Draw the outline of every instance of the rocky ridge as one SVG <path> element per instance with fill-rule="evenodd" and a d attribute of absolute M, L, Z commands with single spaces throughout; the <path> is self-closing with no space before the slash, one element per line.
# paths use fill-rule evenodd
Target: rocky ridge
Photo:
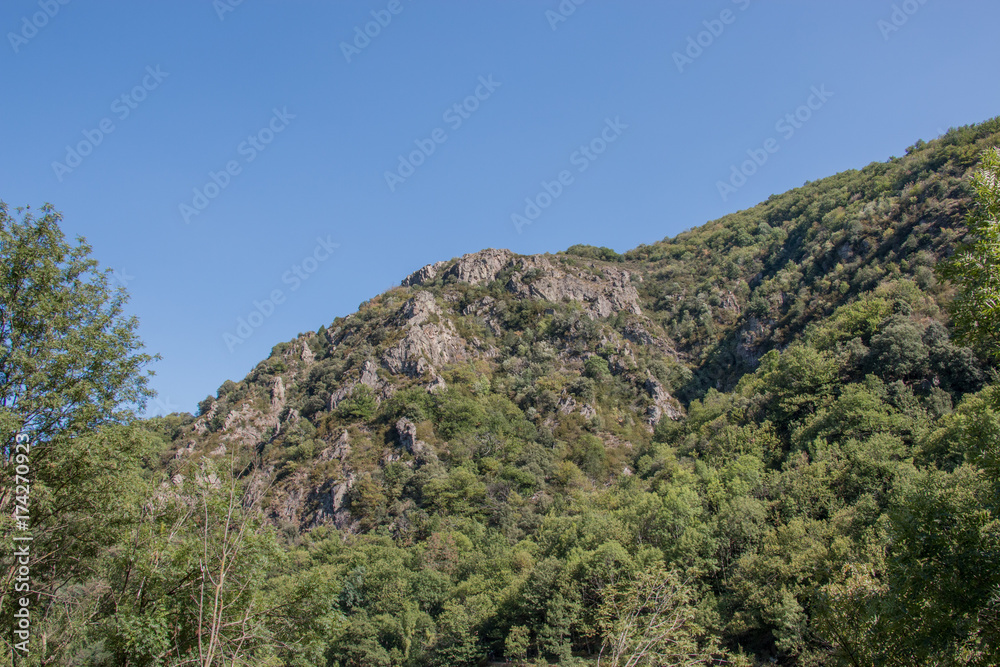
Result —
<path fill-rule="evenodd" d="M 404 417 L 392 423 L 390 446 L 379 454 L 370 425 L 362 423 L 324 435 L 307 435 L 327 422 L 346 423 L 343 414 L 364 414 L 366 399 L 382 406 L 405 387 L 419 387 L 431 395 L 448 391 L 447 374 L 478 364 L 496 368 L 508 354 L 499 342 L 519 333 L 511 327 L 512 309 L 527 309 L 539 317 L 567 322 L 564 340 L 525 349 L 524 354 L 550 358 L 563 373 L 577 375 L 600 347 L 610 375 L 633 388 L 636 414 L 649 432 L 663 419 L 680 419 L 684 410 L 661 381 L 639 368 L 637 350 L 674 359 L 673 346 L 643 314 L 638 289 L 643 276 L 606 262 L 576 261 L 550 256 L 519 256 L 507 250 L 489 249 L 424 266 L 403 280 L 400 286 L 363 305 L 356 316 L 337 321 L 329 328 L 282 345 L 245 380 L 246 388 L 213 398 L 172 456 L 178 461 L 245 451 L 264 458 L 260 473 L 278 476 L 271 493 L 270 508 L 276 522 L 289 525 L 314 526 L 329 523 L 346 530 L 360 530 L 350 511 L 353 490 L 374 459 L 381 467 L 398 461 L 411 468 L 438 464 L 439 456 L 450 450 L 447 441 L 424 441 L 417 437 L 417 423 Z M 564 388 L 553 400 L 554 416 L 544 419 L 545 428 L 556 428 L 559 419 L 574 416 L 599 425 L 603 409 L 590 397 L 575 395 Z M 302 450 L 294 464 L 266 463 L 276 447 L 283 452 Z M 514 370 L 524 365 L 515 356 L 502 364 Z M 609 325 L 612 318 L 625 318 L 620 331 Z M 608 446 L 618 446 L 620 439 L 608 434 Z M 303 442 L 290 450 L 289 442 Z"/>

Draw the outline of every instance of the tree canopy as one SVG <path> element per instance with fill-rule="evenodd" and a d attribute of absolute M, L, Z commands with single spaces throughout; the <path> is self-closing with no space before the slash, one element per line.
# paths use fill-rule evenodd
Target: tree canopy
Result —
<path fill-rule="evenodd" d="M 959 291 L 950 308 L 960 338 L 981 347 L 992 356 L 1000 356 L 1000 148 L 993 148 L 984 152 L 981 167 L 971 180 L 975 191 L 975 204 L 968 217 L 968 237 L 949 260 L 941 265 L 942 275 L 958 284 Z"/>

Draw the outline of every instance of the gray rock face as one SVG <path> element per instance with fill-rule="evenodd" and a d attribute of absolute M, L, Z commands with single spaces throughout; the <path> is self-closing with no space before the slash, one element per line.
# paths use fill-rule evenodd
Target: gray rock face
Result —
<path fill-rule="evenodd" d="M 420 285 L 440 275 L 473 285 L 492 282 L 505 268 L 516 267 L 517 271 L 507 285 L 508 290 L 521 298 L 538 298 L 556 302 L 575 301 L 587 304 L 589 313 L 597 317 L 608 317 L 622 310 L 641 315 L 637 292 L 632 285 L 632 276 L 629 271 L 614 267 L 603 267 L 600 276 L 585 270 L 574 270 L 570 267 L 554 265 L 547 257 L 536 256 L 520 257 L 504 249 L 487 249 L 479 252 L 464 255 L 449 266 L 441 262 L 424 267 L 402 281 L 403 286 Z M 527 283 L 522 280 L 527 275 L 531 276 Z M 482 310 L 486 304 L 480 304 L 476 310 Z"/>
<path fill-rule="evenodd" d="M 370 359 L 365 361 L 361 368 L 360 377 L 356 380 L 348 381 L 331 393 L 329 401 L 329 410 L 334 411 L 342 401 L 350 397 L 358 386 L 364 386 L 370 388 L 378 402 L 391 396 L 394 390 L 391 384 L 379 378 L 377 374 L 377 365 Z"/>
<path fill-rule="evenodd" d="M 437 456 L 431 447 L 424 442 L 417 439 L 416 427 L 411 421 L 404 417 L 399 419 L 395 425 L 399 438 L 400 447 L 413 454 L 417 462 L 421 464 L 437 460 Z M 397 454 L 394 460 L 399 458 Z"/>
<path fill-rule="evenodd" d="M 329 407 L 330 411 L 335 410 L 342 401 L 352 394 L 354 386 L 352 385 L 346 385 L 337 389 L 331 393 Z"/>
<path fill-rule="evenodd" d="M 460 282 L 464 282 L 474 285 L 495 280 L 498 273 L 506 267 L 514 256 L 509 250 L 501 249 L 488 249 L 464 255 L 446 271 L 445 276 L 453 276 Z"/>
<path fill-rule="evenodd" d="M 332 500 L 332 507 L 334 511 L 339 510 L 344 504 L 344 497 L 353 485 L 353 475 L 349 474 L 347 478 L 342 483 L 335 486 L 331 494 Z"/>
<path fill-rule="evenodd" d="M 209 411 L 205 414 L 198 418 L 193 427 L 196 433 L 200 435 L 205 435 L 208 431 L 208 425 L 217 413 L 219 405 L 218 401 L 213 398 Z"/>
<path fill-rule="evenodd" d="M 344 462 L 351 453 L 351 447 L 347 430 L 343 431 L 334 443 L 330 446 L 321 451 L 318 457 L 319 461 L 323 462 L 337 459 Z"/>
<path fill-rule="evenodd" d="M 428 392 L 434 394 L 446 390 L 447 386 L 446 382 L 440 375 L 436 375 L 432 381 L 428 384 L 427 389 Z"/>
<path fill-rule="evenodd" d="M 684 416 L 679 402 L 667 392 L 660 382 L 652 377 L 648 377 L 645 383 L 644 388 L 653 400 L 653 404 L 647 409 L 647 423 L 654 426 L 665 416 L 672 420 L 679 420 Z"/>
<path fill-rule="evenodd" d="M 498 273 L 509 264 L 514 255 L 509 250 L 501 249 L 486 249 L 481 251 L 464 255 L 457 260 L 441 274 L 442 269 L 447 266 L 447 262 L 438 262 L 426 266 L 415 272 L 403 280 L 401 284 L 405 287 L 419 285 L 432 281 L 440 274 L 446 276 L 453 276 L 456 280 L 474 285 L 495 280 Z"/>
<path fill-rule="evenodd" d="M 175 453 L 173 457 L 175 459 L 179 459 L 191 453 L 195 450 L 196 444 L 195 440 L 191 439 L 193 440 L 188 440 L 186 444 L 178 449 Z"/>
<path fill-rule="evenodd" d="M 555 266 L 546 257 L 527 257 L 522 260 L 518 272 L 514 273 L 507 285 L 508 290 L 521 298 L 539 298 L 554 302 L 573 301 L 584 303 L 591 315 L 601 318 L 608 317 L 620 311 L 626 311 L 638 315 L 642 312 L 638 304 L 639 296 L 631 281 L 631 273 L 627 270 L 610 267 L 603 268 L 601 277 L 585 271 L 574 273 Z M 525 276 L 531 276 L 526 283 Z"/>
<path fill-rule="evenodd" d="M 496 314 L 496 299 L 490 296 L 485 296 L 480 299 L 468 305 L 463 309 L 462 314 L 467 316 L 471 315 L 480 318 L 484 325 L 492 332 L 494 336 L 498 336 L 502 334 L 503 328 Z"/>
<path fill-rule="evenodd" d="M 558 411 L 562 414 L 572 413 L 577 406 L 577 402 L 574 397 L 564 393 L 561 397 L 557 405 Z"/>
<path fill-rule="evenodd" d="M 326 487 L 318 492 L 312 492 L 310 500 L 318 505 L 312 523 L 317 526 L 326 522 L 326 517 L 330 517 L 338 528 L 345 529 L 350 522 L 350 513 L 347 508 L 347 496 L 354 484 L 355 477 L 353 472 L 348 472 L 340 481 L 333 483 L 327 483 Z M 300 505 L 306 504 L 299 500 Z"/>
<path fill-rule="evenodd" d="M 255 409 L 249 402 L 242 403 L 239 408 L 228 413 L 221 428 L 222 434 L 220 439 L 224 442 L 230 443 L 236 448 L 255 446 L 264 439 L 265 433 L 277 433 L 280 429 L 279 414 L 284 405 L 284 389 L 278 377 L 279 382 L 275 382 L 272 386 L 272 400 L 267 411 Z"/>
<path fill-rule="evenodd" d="M 572 412 L 577 412 L 587 419 L 592 419 L 597 413 L 595 408 L 589 404 L 581 404 L 572 396 L 565 394 L 560 398 L 557 406 L 558 410 L 561 414 L 568 414 Z"/>
<path fill-rule="evenodd" d="M 634 343 L 641 345 L 645 345 L 657 348 L 665 354 L 671 356 L 676 357 L 676 352 L 672 345 L 667 341 L 649 332 L 641 322 L 631 322 L 625 326 L 623 332 L 624 338 Z"/>
<path fill-rule="evenodd" d="M 424 323 L 433 315 L 440 315 L 441 311 L 436 302 L 433 295 L 427 291 L 419 291 L 411 299 L 406 302 L 400 310 L 396 319 L 398 324 L 408 327 L 420 325 Z"/>
<path fill-rule="evenodd" d="M 761 348 L 770 332 L 770 327 L 753 316 L 749 316 L 739 332 L 739 338 L 736 349 L 737 355 L 750 366 L 754 366 L 758 363 L 761 356 Z"/>
<path fill-rule="evenodd" d="M 416 285 L 420 285 L 433 280 L 437 277 L 439 270 L 446 264 L 442 260 L 433 264 L 427 265 L 411 274 L 401 282 L 402 287 L 407 287 Z"/>
<path fill-rule="evenodd" d="M 300 355 L 301 360 L 308 365 L 312 363 L 315 359 L 315 355 L 307 343 L 303 342 L 301 350 Z"/>
<path fill-rule="evenodd" d="M 270 404 L 272 413 L 279 413 L 285 404 L 285 389 L 281 376 L 276 376 L 272 382 L 271 393 L 271 399 Z"/>
<path fill-rule="evenodd" d="M 374 362 L 370 360 L 366 360 L 362 368 L 362 372 L 359 382 L 376 392 L 381 389 L 381 383 L 377 375 L 377 368 Z"/>
<path fill-rule="evenodd" d="M 380 360 L 383 367 L 392 373 L 418 377 L 427 372 L 437 375 L 434 368 L 466 359 L 468 355 L 465 342 L 457 333 L 450 321 L 438 319 L 442 312 L 431 293 L 426 291 L 419 291 L 401 307 L 395 318 L 395 323 L 407 330 L 404 338 L 384 352 Z"/>
<path fill-rule="evenodd" d="M 416 426 L 409 420 L 404 417 L 399 419 L 395 425 L 398 434 L 401 447 L 412 453 L 416 443 Z"/>
<path fill-rule="evenodd" d="M 442 324 L 433 324 L 415 325 L 410 327 L 405 337 L 383 354 L 381 360 L 383 367 L 395 374 L 405 374 L 415 378 L 435 368 L 465 360 L 469 357 L 464 340 L 457 333 L 449 321 Z"/>

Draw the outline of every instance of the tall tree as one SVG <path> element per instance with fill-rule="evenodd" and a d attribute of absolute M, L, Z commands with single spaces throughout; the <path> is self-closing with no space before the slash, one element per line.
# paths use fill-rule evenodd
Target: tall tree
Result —
<path fill-rule="evenodd" d="M 56 593 L 85 574 L 92 556 L 107 546 L 110 531 L 127 518 L 148 440 L 133 428 L 135 413 L 150 395 L 145 367 L 154 358 L 144 353 L 136 331 L 137 319 L 124 315 L 125 291 L 109 284 L 110 271 L 100 271 L 84 239 L 70 246 L 59 227 L 61 215 L 46 204 L 37 218 L 30 210 L 18 209 L 18 220 L 0 201 L 0 525 L 0 533 L 8 545 L 15 532 L 31 539 L 29 559 L 34 638 L 44 642 L 44 618 L 55 606 Z M 5 557 L 0 572 L 0 618 L 11 618 L 13 584 L 19 563 Z M 13 519 L 16 504 L 20 521 Z"/>
<path fill-rule="evenodd" d="M 696 592 L 677 570 L 667 570 L 661 566 L 654 566 L 623 585 L 612 585 L 604 591 L 604 601 L 599 612 L 599 627 L 604 640 L 598 663 L 617 667 L 690 666 L 711 664 L 714 646 L 711 641 L 706 641 L 708 633 L 697 623 Z"/>
<path fill-rule="evenodd" d="M 960 290 L 950 307 L 959 338 L 979 347 L 992 357 L 1000 357 L 1000 148 L 993 147 L 984 153 L 981 164 L 972 181 L 976 197 L 975 205 L 968 218 L 968 240 L 958 248 L 952 257 L 940 266 L 941 274 L 958 285 Z"/>

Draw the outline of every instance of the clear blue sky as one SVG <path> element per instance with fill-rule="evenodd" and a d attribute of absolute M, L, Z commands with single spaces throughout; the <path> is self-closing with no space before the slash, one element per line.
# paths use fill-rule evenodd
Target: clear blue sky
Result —
<path fill-rule="evenodd" d="M 161 395 L 150 411 L 188 410 L 227 379 L 240 379 L 278 343 L 346 314 L 424 264 L 491 246 L 522 253 L 554 252 L 580 242 L 624 250 L 661 239 L 815 179 L 901 154 L 914 141 L 1000 114 L 1000 91 L 994 74 L 1000 58 L 1000 5 L 994 0 L 839 1 L 565 2 L 554 0 L 457 3 L 427 0 L 312 2 L 242 1 L 110 2 L 5 0 L 1 6 L 0 197 L 12 207 L 49 202 L 65 214 L 65 232 L 86 237 L 101 264 L 115 269 L 128 290 L 148 349 L 162 355 L 153 384 Z M 750 156 L 768 159 L 724 199 L 717 185 Z M 514 225 L 511 215 L 526 215 L 526 197 L 548 205 L 529 225 Z M 263 304 L 244 342 L 225 341 L 254 310 L 254 300 Z M 398 159 L 419 148 L 431 151 L 411 173 Z M 271 310 L 264 302 L 277 289 L 282 299 Z M 548 201 L 542 182 L 559 195 Z M 776 123 L 797 110 L 800 119 Z"/>

